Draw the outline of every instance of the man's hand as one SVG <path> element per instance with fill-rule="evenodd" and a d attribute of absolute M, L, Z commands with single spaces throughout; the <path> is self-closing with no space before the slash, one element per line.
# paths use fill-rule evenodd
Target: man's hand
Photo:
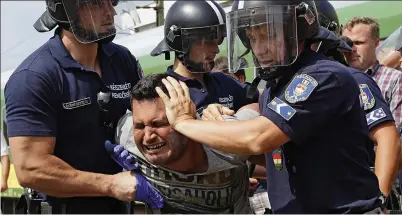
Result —
<path fill-rule="evenodd" d="M 129 171 L 138 169 L 139 165 L 138 165 L 136 156 L 129 153 L 122 145 L 112 144 L 108 139 L 105 143 L 105 147 L 109 154 L 115 162 L 119 164 L 120 166 L 126 170 L 130 170 Z"/>
<path fill-rule="evenodd" d="M 236 112 L 220 104 L 209 104 L 207 108 L 203 110 L 202 119 L 203 120 L 220 121 L 224 121 L 222 115 L 234 115 L 235 113 Z"/>
<path fill-rule="evenodd" d="M 147 204 L 152 208 L 162 208 L 164 205 L 164 199 L 156 189 L 141 175 L 132 171 L 128 171 L 120 173 L 113 175 L 113 185 L 111 191 L 113 197 L 122 201 L 139 201 L 143 202 Z"/>
<path fill-rule="evenodd" d="M 1 183 L 1 192 L 5 192 L 8 188 L 7 181 L 2 180 Z"/>
<path fill-rule="evenodd" d="M 185 83 L 180 81 L 180 83 L 172 77 L 167 77 L 167 79 L 161 79 L 169 93 L 169 97 L 158 87 L 155 88 L 156 91 L 165 104 L 166 110 L 166 114 L 170 125 L 174 128 L 179 121 L 191 119 L 195 119 L 196 115 L 196 109 L 194 104 L 191 99 L 189 94 L 189 90 Z"/>

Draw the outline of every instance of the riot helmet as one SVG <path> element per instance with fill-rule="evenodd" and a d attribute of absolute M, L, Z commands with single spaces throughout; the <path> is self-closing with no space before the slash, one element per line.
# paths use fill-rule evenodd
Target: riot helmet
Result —
<path fill-rule="evenodd" d="M 256 68 L 258 77 L 266 80 L 278 78 L 281 74 L 277 69 L 281 67 L 286 67 L 292 65 L 296 60 L 298 56 L 299 42 L 302 40 L 307 40 L 315 37 L 319 31 L 318 17 L 314 1 L 296 0 L 244 1 L 235 0 L 233 3 L 232 11 L 227 14 L 227 29 L 228 47 L 229 71 L 234 73 L 238 70 L 242 69 L 240 60 L 243 56 L 249 61 L 254 63 L 249 64 L 250 68 Z"/>
<path fill-rule="evenodd" d="M 167 13 L 164 25 L 164 38 L 150 54 L 154 56 L 173 51 L 182 64 L 192 73 L 201 73 L 210 72 L 214 66 L 214 59 L 219 50 L 217 46 L 222 43 L 226 35 L 226 21 L 225 12 L 221 6 L 214 1 L 209 1 L 203 0 L 197 1 L 177 0 L 171 7 Z"/>
<path fill-rule="evenodd" d="M 353 43 L 351 43 L 349 38 L 345 38 L 340 37 L 342 27 L 339 23 L 339 20 L 335 9 L 330 2 L 326 0 L 316 1 L 316 5 L 319 16 L 319 21 L 321 26 L 327 29 L 338 37 L 339 37 L 339 40 L 335 42 L 323 41 L 318 43 L 316 51 L 324 54 L 328 57 L 345 65 L 348 65 L 342 53 L 345 52 L 351 52 L 352 50 Z"/>
<path fill-rule="evenodd" d="M 340 35 L 341 27 L 337 14 L 335 9 L 329 1 L 325 0 L 317 0 L 319 1 L 315 1 L 317 11 L 319 15 L 319 22 L 321 26 L 326 28 L 334 33 L 339 36 Z"/>
<path fill-rule="evenodd" d="M 105 43 L 112 41 L 116 34 L 116 29 L 114 19 L 116 12 L 114 8 L 118 3 L 118 0 L 46 0 L 47 11 L 35 22 L 34 27 L 40 32 L 46 32 L 51 30 L 58 25 L 66 30 L 72 32 L 77 40 L 82 43 L 102 42 Z"/>

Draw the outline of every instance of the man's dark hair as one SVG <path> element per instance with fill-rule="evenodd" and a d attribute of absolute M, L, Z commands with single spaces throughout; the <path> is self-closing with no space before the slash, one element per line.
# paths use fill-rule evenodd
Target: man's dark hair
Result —
<path fill-rule="evenodd" d="M 131 99 L 139 101 L 154 100 L 160 97 L 159 96 L 156 91 L 155 89 L 156 87 L 160 87 L 165 94 L 169 96 L 168 92 L 165 86 L 161 80 L 170 76 L 166 73 L 162 73 L 160 74 L 153 74 L 145 76 L 132 88 L 131 93 Z"/>

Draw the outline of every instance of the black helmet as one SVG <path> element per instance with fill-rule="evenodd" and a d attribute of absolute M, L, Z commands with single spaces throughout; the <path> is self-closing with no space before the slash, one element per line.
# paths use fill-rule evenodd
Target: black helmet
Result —
<path fill-rule="evenodd" d="M 96 29 L 92 29 L 93 26 L 89 23 L 84 23 L 79 19 L 78 8 L 82 6 L 88 10 L 94 6 L 103 7 L 105 13 L 109 18 L 109 20 L 113 20 L 115 13 L 111 6 L 116 6 L 120 0 L 46 0 L 47 9 L 42 15 L 34 24 L 34 28 L 39 32 L 46 32 L 50 31 L 58 25 L 63 28 L 73 33 L 77 40 L 83 43 L 98 42 L 108 42 L 112 41 L 116 33 L 114 26 L 101 33 Z M 97 22 L 109 22 L 104 20 L 99 20 L 101 17 L 93 17 L 90 15 L 89 19 L 93 19 Z M 89 15 L 90 11 L 88 11 Z"/>
<path fill-rule="evenodd" d="M 164 38 L 151 53 L 152 56 L 156 56 L 166 52 L 174 51 L 179 60 L 187 67 L 190 72 L 197 73 L 204 73 L 213 68 L 213 60 L 207 66 L 202 63 L 197 63 L 191 60 L 189 54 L 190 49 L 195 41 L 209 41 L 216 40 L 220 45 L 226 35 L 226 21 L 225 12 L 221 6 L 214 1 L 199 0 L 195 1 L 177 0 L 171 7 L 167 13 L 164 25 Z"/>
<path fill-rule="evenodd" d="M 340 34 L 341 26 L 340 26 L 338 17 L 335 9 L 329 1 L 325 0 L 317 0 L 319 1 L 315 1 L 316 6 L 318 14 L 319 14 L 319 21 L 321 26 L 326 28 L 338 35 Z"/>
<path fill-rule="evenodd" d="M 227 23 L 229 70 L 231 72 L 235 72 L 240 69 L 246 69 L 241 67 L 239 60 L 243 57 L 252 61 L 251 67 L 257 68 L 258 73 L 258 77 L 265 79 L 272 79 L 277 77 L 281 74 L 277 70 L 278 67 L 289 66 L 297 59 L 298 53 L 298 45 L 301 40 L 308 40 L 315 37 L 318 34 L 320 27 L 314 1 L 300 0 L 272 0 L 264 1 L 258 0 L 254 1 L 248 0 L 243 1 L 235 0 L 232 7 L 232 11 L 227 14 Z M 252 42 L 256 43 L 253 48 Z M 261 39 L 259 44 L 257 38 Z M 253 37 L 253 42 L 250 38 Z M 265 37 L 265 39 L 260 38 Z"/>
<path fill-rule="evenodd" d="M 345 37 L 340 37 L 340 32 L 342 27 L 339 23 L 339 20 L 336 11 L 329 1 L 325 0 L 316 1 L 317 11 L 319 14 L 319 20 L 322 27 L 327 29 L 337 36 L 339 40 L 334 42 L 328 41 L 324 41 L 320 42 L 316 51 L 325 54 L 329 58 L 333 60 L 337 61 L 345 65 L 348 65 L 342 53 L 344 52 L 348 52 L 352 51 L 353 42 L 351 42 L 349 38 Z"/>

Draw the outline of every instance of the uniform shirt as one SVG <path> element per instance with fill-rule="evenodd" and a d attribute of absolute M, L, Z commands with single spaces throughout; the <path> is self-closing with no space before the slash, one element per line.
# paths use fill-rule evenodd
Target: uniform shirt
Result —
<path fill-rule="evenodd" d="M 358 70 L 357 69 L 349 68 L 353 75 L 359 86 L 360 92 L 361 104 L 363 107 L 366 114 L 366 119 L 369 130 L 370 131 L 374 130 L 375 127 L 385 122 L 395 122 L 389 107 L 382 94 L 380 89 L 376 83 L 369 75 Z M 369 150 L 370 155 L 371 159 L 370 165 L 374 167 L 375 160 L 375 156 L 374 145 L 372 145 L 373 150 Z"/>
<path fill-rule="evenodd" d="M 389 105 L 391 111 L 395 121 L 396 126 L 400 125 L 402 121 L 402 71 L 397 70 L 392 68 L 381 65 L 377 62 L 375 66 L 374 66 L 372 70 L 368 70 L 367 72 L 375 81 L 379 87 L 385 100 Z"/>
<path fill-rule="evenodd" d="M 281 149 L 277 149 L 272 153 L 268 153 L 266 159 L 267 167 L 267 177 L 269 178 L 270 186 L 269 186 L 271 206 L 274 213 L 296 213 L 302 210 L 300 203 L 292 193 L 290 190 L 289 181 L 289 176 L 285 165 L 284 165 L 286 158 Z M 379 88 L 373 79 L 367 74 L 355 69 L 349 67 L 349 70 L 353 75 L 359 86 L 360 91 L 361 103 L 364 109 L 368 126 L 370 131 L 383 122 L 394 121 L 394 120 L 388 106 L 383 97 Z M 370 166 L 374 166 L 375 158 L 375 153 L 373 149 L 374 145 L 369 145 L 368 149 L 370 156 Z"/>
<path fill-rule="evenodd" d="M 371 144 L 365 115 L 360 105 L 359 88 L 352 75 L 346 67 L 337 62 L 326 60 L 325 56 L 306 49 L 291 67 L 283 68 L 283 76 L 274 87 L 266 88 L 260 100 L 260 106 L 262 114 L 278 126 L 291 140 L 281 147 L 286 157 L 285 165 L 289 173 L 289 183 L 291 192 L 301 204 L 304 213 L 338 213 L 353 212 L 357 213 L 371 210 L 381 205 L 378 181 L 374 173 L 369 170 L 369 163 L 368 146 Z"/>
<path fill-rule="evenodd" d="M 139 164 L 140 173 L 159 191 L 164 198 L 165 202 L 164 208 L 160 209 L 162 213 L 179 213 L 186 214 L 190 213 L 215 214 L 219 213 L 232 214 L 251 214 L 252 212 L 249 204 L 248 195 L 248 188 L 249 184 L 248 173 L 248 167 L 246 163 L 248 156 L 237 155 L 221 152 L 203 145 L 209 164 L 207 171 L 203 173 L 189 174 L 185 174 L 160 166 L 150 164 L 138 149 L 134 141 L 133 132 L 132 113 L 127 113 L 119 122 L 116 139 L 116 143 L 123 145 L 128 151 L 136 156 Z M 258 112 L 246 109 L 237 113 L 233 117 L 229 116 L 224 117 L 226 121 L 248 120 L 259 116 Z"/>
<path fill-rule="evenodd" d="M 249 99 L 246 97 L 249 86 L 238 81 L 230 76 L 220 72 L 215 72 L 205 73 L 203 78 L 204 78 L 205 87 L 197 80 L 194 78 L 187 78 L 180 75 L 173 71 L 172 67 L 168 67 L 167 74 L 176 78 L 182 81 L 187 85 L 190 90 L 190 96 L 192 100 L 195 104 L 197 109 L 197 113 L 200 117 L 202 115 L 202 111 L 210 104 L 218 103 L 223 105 L 235 111 L 236 111 L 245 105 L 258 102 L 259 95 L 258 91 L 253 99 Z"/>
<path fill-rule="evenodd" d="M 104 142 L 113 138 L 113 134 L 107 135 L 103 126 L 96 94 L 103 88 L 112 93 L 109 105 L 109 111 L 110 117 L 116 125 L 120 117 L 125 114 L 130 105 L 130 90 L 142 76 L 142 72 L 136 60 L 126 48 L 112 43 L 99 45 L 98 54 L 102 75 L 101 79 L 97 73 L 75 61 L 65 48 L 58 33 L 59 28 L 53 37 L 29 56 L 22 63 L 11 76 L 5 87 L 5 98 L 7 113 L 8 133 L 9 137 L 22 136 L 33 136 L 56 137 L 54 154 L 77 170 L 109 174 L 119 173 L 121 169 L 110 157 L 104 148 Z M 82 202 L 82 206 L 75 205 L 81 210 L 75 212 L 104 213 L 108 211 L 99 206 L 90 207 L 82 200 L 92 198 L 72 198 L 68 201 Z M 95 204 L 108 205 L 100 203 Z"/>

